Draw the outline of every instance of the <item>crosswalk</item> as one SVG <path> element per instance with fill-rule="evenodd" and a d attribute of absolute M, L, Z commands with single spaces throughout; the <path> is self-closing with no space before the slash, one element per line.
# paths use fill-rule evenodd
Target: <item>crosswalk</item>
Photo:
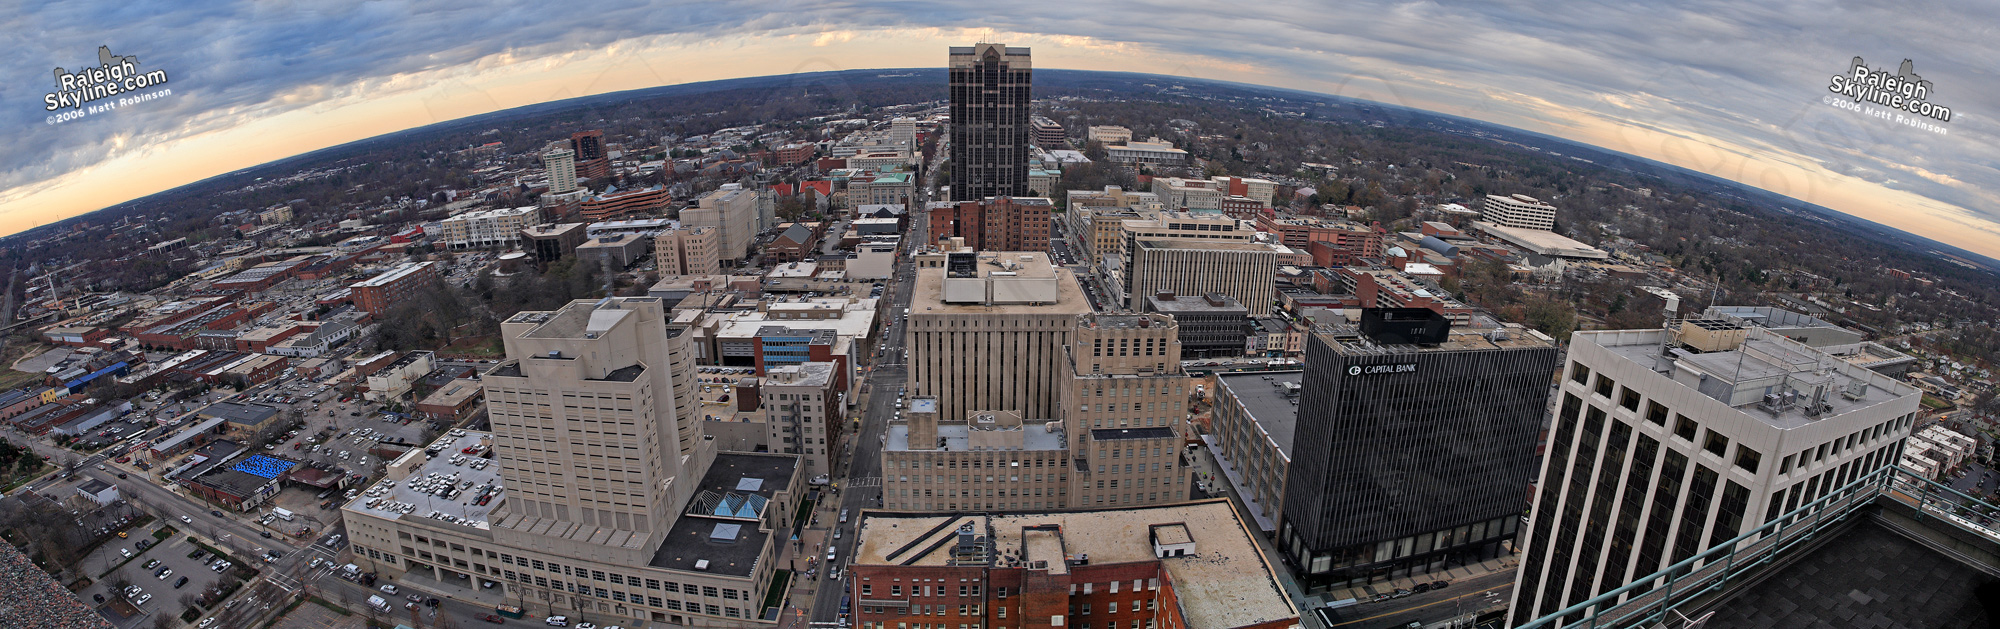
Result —
<path fill-rule="evenodd" d="M 881 477 L 877 476 L 872 476 L 868 477 L 852 478 L 848 481 L 849 488 L 881 487 L 882 483 Z"/>

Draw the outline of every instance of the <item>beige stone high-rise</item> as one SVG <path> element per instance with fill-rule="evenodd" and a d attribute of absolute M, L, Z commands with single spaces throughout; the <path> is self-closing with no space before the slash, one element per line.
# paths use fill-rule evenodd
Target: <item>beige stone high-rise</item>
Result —
<path fill-rule="evenodd" d="M 718 452 L 700 424 L 691 342 L 670 320 L 661 298 L 613 297 L 572 302 L 556 310 L 520 312 L 500 324 L 507 357 L 482 375 L 492 431 L 457 431 L 390 463 L 383 479 L 343 507 L 353 562 L 387 580 L 420 577 L 447 582 L 493 582 L 486 591 L 534 616 L 559 615 L 610 626 L 777 627 L 760 616 L 805 479 L 799 458 L 790 454 Z"/>
<path fill-rule="evenodd" d="M 1188 472 L 1181 466 L 1180 447 L 1183 439 L 1187 401 L 1193 385 L 1182 369 L 1178 326 L 1171 316 L 1156 313 L 1139 315 L 1094 314 L 1079 318 L 1068 349 L 1062 376 L 1065 386 L 1062 405 L 1072 451 L 1070 508 L 1095 508 L 1180 502 L 1188 497 Z"/>
<path fill-rule="evenodd" d="M 906 420 L 889 426 L 883 453 L 884 508 L 917 511 L 1090 509 L 1181 502 L 1188 496 L 1187 472 L 1180 457 L 1186 401 L 1192 385 L 1179 366 L 1178 328 L 1171 317 L 1159 314 L 1133 315 L 1082 314 L 1072 318 L 1070 344 L 1065 346 L 1057 369 L 1030 376 L 1060 389 L 1059 420 L 1024 420 L 1017 411 L 974 410 L 956 417 L 939 414 L 940 400 L 926 396 L 911 397 Z"/>
<path fill-rule="evenodd" d="M 1014 411 L 1031 420 L 1061 418 L 1057 404 L 1061 389 L 1055 374 L 1061 373 L 1064 352 L 1078 315 L 1091 311 L 1074 276 L 1067 270 L 1052 266 L 1045 252 L 972 253 L 943 253 L 943 265 L 919 265 L 907 327 L 910 395 L 936 397 L 939 416 L 945 421 L 964 420 L 972 411 Z"/>
<path fill-rule="evenodd" d="M 694 479 L 706 469 L 715 452 L 699 441 L 700 429 L 674 416 L 688 396 L 677 395 L 674 372 L 673 343 L 661 301 L 651 297 L 575 302 L 557 311 L 520 313 L 501 324 L 501 335 L 514 369 L 496 369 L 484 377 L 496 455 L 511 462 L 502 476 L 512 493 L 508 510 L 520 517 L 501 519 L 515 528 L 568 530 L 568 539 L 636 550 L 653 547 L 673 522 L 673 511 L 691 495 Z"/>
<path fill-rule="evenodd" d="M 721 273 L 717 228 L 708 226 L 691 226 L 666 230 L 654 238 L 655 258 L 661 276 L 682 275 L 709 275 Z"/>

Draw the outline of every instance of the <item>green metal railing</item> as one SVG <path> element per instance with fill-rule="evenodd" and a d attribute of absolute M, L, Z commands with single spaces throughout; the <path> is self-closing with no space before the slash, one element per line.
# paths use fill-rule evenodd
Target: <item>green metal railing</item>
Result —
<path fill-rule="evenodd" d="M 1588 600 L 1520 625 L 1518 629 L 1555 628 L 1608 628 L 1650 626 L 1667 621 L 1682 606 L 1706 594 L 1716 592 L 1750 571 L 1769 563 L 1841 522 L 1846 516 L 1884 496 L 1914 507 L 1919 518 L 1928 516 L 2000 542 L 2000 532 L 1963 504 L 1969 501 L 1985 512 L 1997 511 L 1999 507 L 1898 466 L 1887 466 L 1865 474 L 1844 486 L 1725 542 L 1669 567 Z"/>

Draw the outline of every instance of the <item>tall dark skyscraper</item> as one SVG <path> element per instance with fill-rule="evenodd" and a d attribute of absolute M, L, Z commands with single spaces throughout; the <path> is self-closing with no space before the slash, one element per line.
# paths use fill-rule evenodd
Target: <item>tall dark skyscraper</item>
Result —
<path fill-rule="evenodd" d="M 979 43 L 969 47 L 951 47 L 949 52 L 951 196 L 953 201 L 976 200 L 997 196 L 1028 196 L 1027 165 L 1032 128 L 1030 123 L 1032 72 L 1029 49 L 990 43 Z"/>
<path fill-rule="evenodd" d="M 600 129 L 574 133 L 571 138 L 571 149 L 574 154 L 574 167 L 577 175 L 592 178 L 601 178 L 609 175 L 609 160 L 604 146 L 603 133 Z"/>
<path fill-rule="evenodd" d="M 1548 338 L 1514 326 L 1479 325 L 1453 328 L 1444 317 L 1426 309 L 1368 309 L 1359 325 L 1324 325 L 1308 339 L 1307 364 L 1279 525 L 1278 546 L 1306 588 L 1317 588 L 1416 575 L 1505 555 L 1518 530 L 1534 465 L 1534 449 L 1560 354 Z"/>

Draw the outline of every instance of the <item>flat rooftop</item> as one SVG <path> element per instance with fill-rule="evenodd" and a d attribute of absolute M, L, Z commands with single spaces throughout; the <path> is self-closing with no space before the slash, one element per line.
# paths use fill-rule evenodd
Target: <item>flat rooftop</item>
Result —
<path fill-rule="evenodd" d="M 1086 554 L 1090 565 L 1158 563 L 1171 578 L 1180 611 L 1190 628 L 1233 627 L 1297 618 L 1298 612 L 1273 576 L 1274 565 L 1266 558 L 1228 500 L 1219 499 L 1175 505 L 1112 510 L 998 515 L 924 515 L 863 511 L 853 565 L 895 565 L 944 566 L 953 564 L 955 544 L 938 542 L 955 538 L 959 527 L 970 522 L 978 535 L 987 537 L 992 553 L 1004 567 L 1063 573 L 1071 569 L 1064 560 Z M 1185 556 L 1161 558 L 1155 555 L 1151 532 L 1159 525 L 1179 525 L 1195 548 Z"/>
<path fill-rule="evenodd" d="M 1065 437 L 1061 430 L 1052 432 L 1046 429 L 1046 422 L 1036 422 L 1030 421 L 1023 424 L 1023 451 L 1054 451 L 1066 449 Z M 970 451 L 970 427 L 963 424 L 954 425 L 946 424 L 937 426 L 937 436 L 944 446 L 930 451 L 944 451 L 961 452 Z M 908 447 L 908 436 L 909 428 L 907 424 L 890 424 L 883 449 L 894 452 L 918 451 Z"/>
<path fill-rule="evenodd" d="M 1288 390 L 1296 391 L 1303 381 L 1303 371 L 1283 371 L 1222 374 L 1217 375 L 1218 388 L 1224 389 L 1243 409 L 1245 413 L 1266 435 L 1289 461 L 1297 423 L 1299 393 L 1286 394 Z"/>
<path fill-rule="evenodd" d="M 699 485 L 694 498 L 666 536 L 648 565 L 671 570 L 715 573 L 740 577 L 752 576 L 771 534 L 759 528 L 765 509 L 784 509 L 789 506 L 776 501 L 776 494 L 789 488 L 798 469 L 798 457 L 789 455 L 718 452 Z M 706 561 L 704 568 L 695 568 L 698 561 Z"/>
<path fill-rule="evenodd" d="M 614 297 L 594 302 L 573 302 L 553 311 L 523 311 L 510 318 L 508 323 L 530 323 L 538 325 L 519 336 L 526 338 L 544 338 L 593 339 L 612 328 L 620 321 L 632 314 L 631 310 L 622 307 L 624 303 L 651 301 L 657 303 L 660 299 L 653 297 Z"/>
<path fill-rule="evenodd" d="M 918 268 L 910 306 L 912 316 L 931 314 L 1083 314 L 1091 310 L 1074 276 L 1069 270 L 1053 266 L 1045 252 L 979 252 L 971 265 L 960 268 L 944 267 Z"/>
<path fill-rule="evenodd" d="M 1337 351 L 1351 355 L 1370 355 L 1459 351 L 1483 351 L 1550 347 L 1554 344 L 1545 336 L 1514 324 L 1508 324 L 1489 327 L 1482 325 L 1466 326 L 1452 325 L 1445 341 L 1434 346 L 1379 343 L 1362 334 L 1358 325 L 1336 323 L 1320 326 L 1314 333 Z M 1475 322 L 1486 321 L 1480 317 L 1474 317 Z"/>
<path fill-rule="evenodd" d="M 254 425 L 264 422 L 278 413 L 278 408 L 257 404 L 245 404 L 233 402 L 216 402 L 197 412 L 197 417 L 208 418 L 220 418 L 234 424 Z"/>
<path fill-rule="evenodd" d="M 1549 231 L 1508 227 L 1491 223 L 1474 221 L 1474 226 L 1478 229 L 1502 240 L 1544 256 L 1572 258 L 1597 259 L 1607 259 L 1610 255 L 1604 251 L 1583 243 Z"/>
<path fill-rule="evenodd" d="M 405 263 L 375 276 L 367 280 L 353 284 L 350 288 L 381 286 L 387 285 L 437 264 L 436 262 L 423 262 Z"/>
<path fill-rule="evenodd" d="M 1663 347 L 1675 341 L 1668 330 L 1582 331 L 1572 336 L 1572 345 L 1596 344 L 1657 374 L 1724 403 L 1775 428 L 1790 429 L 1889 403 L 1903 397 L 1920 395 L 1915 388 L 1824 351 L 1806 346 L 1762 328 L 1751 328 L 1742 344 L 1735 349 L 1695 354 L 1676 348 L 1663 355 Z M 1823 411 L 1808 416 L 1804 402 L 1766 407 L 1764 393 L 1792 389 L 1807 393 L 1824 386 Z"/>
<path fill-rule="evenodd" d="M 387 479 L 378 482 L 344 508 L 385 519 L 429 519 L 436 522 L 432 525 L 451 524 L 489 530 L 488 516 L 505 498 L 501 479 L 502 461 L 463 454 L 462 449 L 484 442 L 491 443 L 491 432 L 467 431 L 457 438 L 448 434 L 431 443 L 439 452 L 413 469 L 403 481 Z M 407 456 L 426 457 L 426 450 L 414 450 Z M 491 496 L 481 505 L 480 497 Z"/>
<path fill-rule="evenodd" d="M 1168 237 L 1136 239 L 1137 243 L 1149 249 L 1192 249 L 1226 251 L 1261 252 L 1273 252 L 1278 250 L 1269 244 L 1237 241 L 1202 240 Z"/>

